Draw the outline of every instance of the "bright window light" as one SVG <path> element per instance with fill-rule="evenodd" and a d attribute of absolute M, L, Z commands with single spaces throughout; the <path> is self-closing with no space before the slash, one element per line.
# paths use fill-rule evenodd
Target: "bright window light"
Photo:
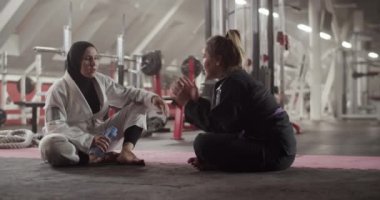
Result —
<path fill-rule="evenodd" d="M 352 44 L 346 41 L 343 41 L 341 45 L 345 48 L 349 48 L 348 49 L 352 48 Z"/>
<path fill-rule="evenodd" d="M 306 32 L 310 33 L 312 31 L 311 27 L 308 26 L 303 24 L 298 24 L 297 27 L 299 29 Z"/>
<path fill-rule="evenodd" d="M 369 52 L 368 55 L 368 57 L 373 58 L 378 58 L 379 55 L 377 53 L 373 52 Z"/>
<path fill-rule="evenodd" d="M 297 27 L 297 28 L 301 30 L 309 33 L 312 32 L 312 28 L 306 25 L 302 24 L 298 24 Z M 323 32 L 319 32 L 321 33 L 319 34 L 322 39 L 329 40 L 331 39 L 331 35 L 328 34 Z"/>
<path fill-rule="evenodd" d="M 247 1 L 245 0 L 235 0 L 235 3 L 239 5 L 243 5 L 247 4 Z"/>
<path fill-rule="evenodd" d="M 323 32 L 320 32 L 320 36 L 322 39 L 329 40 L 331 39 L 331 35 L 328 34 Z"/>
<path fill-rule="evenodd" d="M 269 15 L 269 10 L 265 8 L 259 8 L 258 11 L 259 13 L 264 15 L 267 16 Z M 275 12 L 273 12 L 273 16 L 274 18 L 278 18 L 279 16 L 279 14 Z"/>
<path fill-rule="evenodd" d="M 258 9 L 259 13 L 260 13 L 267 16 L 269 15 L 269 10 L 268 10 L 264 8 L 260 8 Z"/>

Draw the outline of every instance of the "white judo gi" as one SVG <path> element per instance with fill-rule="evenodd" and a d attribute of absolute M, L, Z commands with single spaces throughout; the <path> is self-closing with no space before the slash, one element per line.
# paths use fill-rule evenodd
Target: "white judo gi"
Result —
<path fill-rule="evenodd" d="M 85 98 L 71 76 L 66 72 L 63 77 L 51 86 L 47 94 L 45 109 L 45 127 L 42 129 L 45 135 L 41 141 L 39 146 L 42 158 L 44 160 L 55 166 L 77 164 L 79 161 L 78 151 L 88 154 L 92 142 L 95 135 L 99 134 L 103 134 L 108 127 L 113 126 L 118 129 L 118 134 L 117 139 L 111 142 L 109 151 L 116 149 L 121 149 L 125 130 L 131 126 L 136 125 L 146 130 L 146 113 L 152 109 L 157 109 L 152 104 L 151 100 L 156 94 L 145 90 L 132 87 L 125 87 L 118 84 L 109 77 L 97 72 L 95 76 L 95 87 L 100 103 L 100 109 L 97 113 L 93 114 L 91 109 Z M 122 109 L 111 117 L 103 121 L 109 110 L 109 106 Z"/>

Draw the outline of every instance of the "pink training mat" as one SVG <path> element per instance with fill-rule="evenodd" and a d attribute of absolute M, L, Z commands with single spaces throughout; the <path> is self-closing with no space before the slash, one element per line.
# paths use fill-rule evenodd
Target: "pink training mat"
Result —
<path fill-rule="evenodd" d="M 380 157 L 360 156 L 347 156 L 325 155 L 297 155 L 296 159 L 292 166 L 297 168 L 320 168 L 339 169 L 343 169 L 380 170 Z M 157 163 L 180 164 L 187 164 L 187 159 L 196 155 L 192 152 L 183 152 L 161 151 L 135 151 L 136 155 L 144 160 L 148 163 Z M 40 154 L 37 148 L 26 148 L 24 149 L 0 149 L 0 157 L 27 158 L 40 158 Z"/>

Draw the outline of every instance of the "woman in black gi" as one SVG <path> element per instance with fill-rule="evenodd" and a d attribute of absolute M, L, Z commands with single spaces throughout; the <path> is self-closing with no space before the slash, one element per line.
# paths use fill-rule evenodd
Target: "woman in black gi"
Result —
<path fill-rule="evenodd" d="M 291 166 L 295 158 L 296 150 L 296 142 L 292 127 L 287 114 L 277 103 L 273 95 L 260 82 L 256 81 L 246 72 L 241 67 L 242 60 L 238 49 L 230 39 L 222 36 L 213 36 L 207 41 L 203 57 L 203 61 L 207 79 L 218 79 L 214 89 L 214 94 L 211 102 L 199 96 L 197 86 L 187 78 L 183 77 L 173 84 L 172 95 L 178 105 L 185 106 L 185 116 L 186 120 L 205 131 L 197 136 L 194 141 L 194 147 L 196 158 L 191 158 L 187 161 L 199 170 L 248 171 L 266 171 L 283 170 Z"/>

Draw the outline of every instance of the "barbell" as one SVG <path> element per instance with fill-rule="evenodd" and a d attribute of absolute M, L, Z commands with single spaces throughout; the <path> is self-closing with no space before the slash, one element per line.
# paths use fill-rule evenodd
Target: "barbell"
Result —
<path fill-rule="evenodd" d="M 183 75 L 188 76 L 189 76 L 190 66 L 192 60 L 194 69 L 193 67 L 194 78 L 196 78 L 201 72 L 203 67 L 202 66 L 201 62 L 193 56 L 188 56 L 183 62 L 181 66 L 181 71 Z"/>
<path fill-rule="evenodd" d="M 162 65 L 161 51 L 159 50 L 154 50 L 156 51 L 149 52 L 143 55 L 142 57 L 142 61 L 141 70 L 145 75 L 152 76 L 157 74 L 160 72 Z"/>
<path fill-rule="evenodd" d="M 28 94 L 29 94 L 34 91 L 35 87 L 35 83 L 30 77 L 26 76 L 25 81 L 25 93 Z M 21 93 L 22 79 L 19 79 L 17 83 L 17 88 L 18 92 L 20 92 Z"/>
<path fill-rule="evenodd" d="M 141 71 L 146 75 L 151 76 L 155 75 L 159 73 L 162 67 L 162 57 L 160 49 L 155 51 L 149 52 L 143 55 L 142 58 L 142 62 Z M 181 73 L 186 76 L 189 76 L 190 66 L 190 62 L 192 59 L 194 66 L 193 64 L 194 69 L 193 69 L 195 79 L 202 71 L 202 67 L 203 69 L 201 62 L 193 56 L 188 56 L 182 63 L 180 67 L 181 69 Z"/>

